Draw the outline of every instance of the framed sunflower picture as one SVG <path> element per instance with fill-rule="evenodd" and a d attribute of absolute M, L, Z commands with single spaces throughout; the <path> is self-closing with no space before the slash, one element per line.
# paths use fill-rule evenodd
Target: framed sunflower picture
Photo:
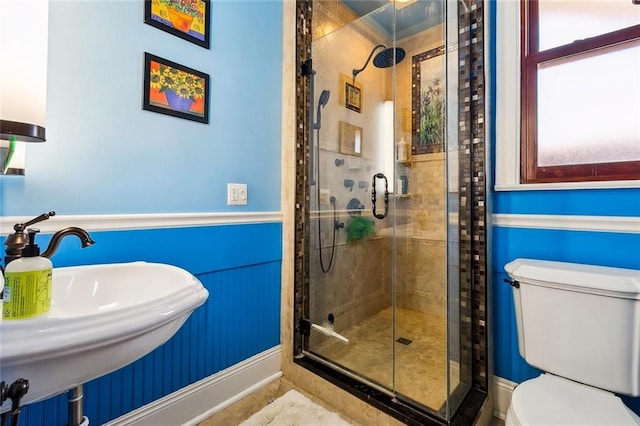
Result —
<path fill-rule="evenodd" d="M 210 79 L 208 74 L 190 68 L 145 52 L 144 61 L 143 107 L 142 109 L 208 124 L 209 118 Z"/>
<path fill-rule="evenodd" d="M 203 47 L 209 49 L 210 45 L 210 37 L 211 5 L 210 0 L 144 0 L 144 22 L 159 29 Z"/>

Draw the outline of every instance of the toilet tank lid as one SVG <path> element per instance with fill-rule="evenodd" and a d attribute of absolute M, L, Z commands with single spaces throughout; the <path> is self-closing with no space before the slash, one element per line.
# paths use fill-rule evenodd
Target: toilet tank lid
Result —
<path fill-rule="evenodd" d="M 604 295 L 634 299 L 640 299 L 640 270 L 619 268 L 544 260 L 518 258 L 506 264 L 504 268 L 511 278 L 529 284 Z"/>

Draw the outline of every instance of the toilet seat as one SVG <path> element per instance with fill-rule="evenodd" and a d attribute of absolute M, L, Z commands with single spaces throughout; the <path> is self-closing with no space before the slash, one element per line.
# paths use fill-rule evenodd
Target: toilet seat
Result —
<path fill-rule="evenodd" d="M 546 373 L 534 379 L 528 380 L 517 386 L 513 393 L 505 424 L 508 426 L 533 425 L 640 425 L 640 418 L 626 407 L 620 398 L 612 393 Z"/>

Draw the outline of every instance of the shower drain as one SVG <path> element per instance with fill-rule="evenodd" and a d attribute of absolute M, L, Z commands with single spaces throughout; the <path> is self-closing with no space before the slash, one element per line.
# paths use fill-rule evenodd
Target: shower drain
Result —
<path fill-rule="evenodd" d="M 412 343 L 412 340 L 402 337 L 400 337 L 395 341 L 404 345 L 408 345 Z"/>

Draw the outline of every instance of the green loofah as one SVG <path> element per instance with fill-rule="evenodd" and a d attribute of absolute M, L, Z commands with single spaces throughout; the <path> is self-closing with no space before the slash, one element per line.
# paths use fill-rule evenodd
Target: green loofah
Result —
<path fill-rule="evenodd" d="M 346 228 L 346 242 L 352 242 L 362 240 L 374 234 L 375 234 L 375 226 L 373 220 L 367 217 L 360 216 L 356 216 L 348 221 Z"/>

